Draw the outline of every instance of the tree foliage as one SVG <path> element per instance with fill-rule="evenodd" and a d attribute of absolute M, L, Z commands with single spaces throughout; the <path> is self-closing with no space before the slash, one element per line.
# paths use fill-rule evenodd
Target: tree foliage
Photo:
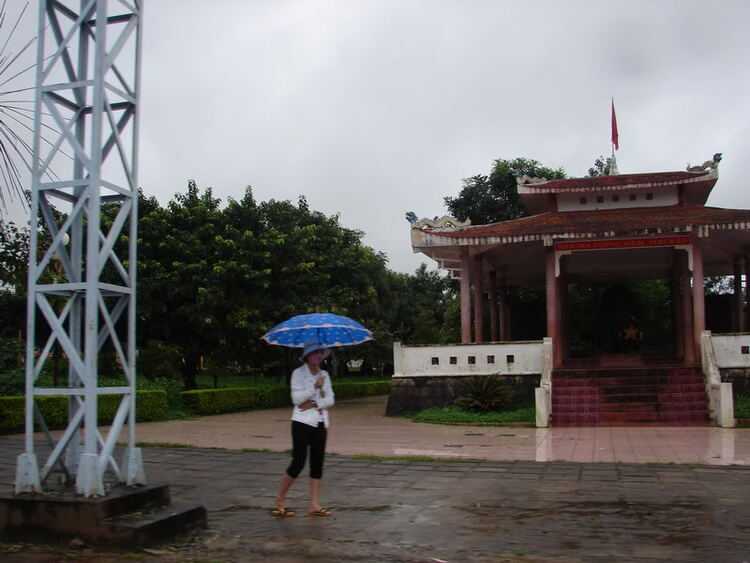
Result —
<path fill-rule="evenodd" d="M 601 154 L 595 161 L 593 166 L 589 168 L 588 173 L 590 177 L 610 175 L 612 161 L 611 157 L 604 158 Z"/>
<path fill-rule="evenodd" d="M 18 332 L 23 330 L 25 323 L 27 268 L 29 249 L 29 237 L 28 230 L 20 228 L 13 223 L 0 221 L 0 338 L 16 338 Z"/>
<path fill-rule="evenodd" d="M 341 365 L 352 359 L 363 360 L 365 371 L 383 372 L 392 359 L 392 341 L 418 342 L 439 339 L 445 312 L 452 295 L 452 285 L 445 277 L 422 266 L 413 276 L 388 270 L 386 256 L 362 243 L 363 232 L 340 226 L 339 219 L 310 209 L 304 196 L 297 202 L 271 200 L 257 203 L 249 186 L 241 200 L 229 199 L 227 206 L 191 181 L 186 192 L 178 195 L 164 208 L 153 198 L 140 197 L 138 338 L 142 346 L 151 341 L 165 342 L 180 349 L 183 359 L 182 372 L 187 388 L 194 387 L 201 356 L 221 365 L 238 365 L 248 371 L 289 372 L 295 357 L 293 352 L 261 343 L 260 336 L 274 325 L 294 315 L 319 311 L 338 313 L 358 319 L 375 332 L 375 342 L 336 353 Z M 420 326 L 425 319 L 430 327 Z"/>
<path fill-rule="evenodd" d="M 516 158 L 512 160 L 496 159 L 489 175 L 478 174 L 464 179 L 462 188 L 457 197 L 445 197 L 444 202 L 450 214 L 460 220 L 470 219 L 473 225 L 494 223 L 525 216 L 527 212 L 518 195 L 516 177 L 524 175 L 532 177 L 543 177 L 550 180 L 565 178 L 565 171 L 561 168 L 553 169 L 543 166 L 535 159 Z"/>

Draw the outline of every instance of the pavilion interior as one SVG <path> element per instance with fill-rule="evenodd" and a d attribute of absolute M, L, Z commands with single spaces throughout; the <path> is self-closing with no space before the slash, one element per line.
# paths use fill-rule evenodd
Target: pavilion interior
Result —
<path fill-rule="evenodd" d="M 686 251 L 670 247 L 577 251 L 560 257 L 560 267 L 565 279 L 563 318 L 565 337 L 565 364 L 575 363 L 576 359 L 621 354 L 664 361 L 681 361 L 680 315 L 672 281 L 674 277 L 676 252 L 686 256 Z M 489 271 L 494 270 L 508 294 L 507 333 L 510 340 L 541 339 L 545 334 L 545 254 L 547 250 L 538 240 L 531 242 L 470 247 L 470 255 L 482 254 L 483 262 L 483 287 L 489 289 Z M 733 276 L 737 256 L 743 256 L 747 236 L 737 231 L 713 231 L 710 237 L 701 240 L 705 276 Z M 708 295 L 707 300 L 707 328 L 716 332 L 731 332 L 739 329 L 734 320 L 732 295 Z M 641 333 L 637 347 L 624 349 L 618 335 L 631 316 L 637 318 Z M 461 277 L 459 247 L 449 248 L 440 248 L 443 267 L 451 269 L 456 277 Z M 531 289 L 524 292 L 525 302 L 513 298 L 521 287 Z M 484 311 L 485 334 L 489 334 L 489 313 Z M 723 284 L 731 290 L 731 278 Z M 455 261 L 448 254 L 455 249 Z"/>

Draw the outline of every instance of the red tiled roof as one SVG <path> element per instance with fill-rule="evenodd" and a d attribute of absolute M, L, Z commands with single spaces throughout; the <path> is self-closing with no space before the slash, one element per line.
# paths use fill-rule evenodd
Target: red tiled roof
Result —
<path fill-rule="evenodd" d="M 697 181 L 705 176 L 709 176 L 710 172 L 685 172 L 670 172 L 612 175 L 555 180 L 539 184 L 525 184 L 521 187 L 530 190 L 525 193 L 533 193 L 533 191 L 548 191 L 587 190 L 599 188 L 628 187 L 640 185 L 675 184 L 687 181 Z"/>
<path fill-rule="evenodd" d="M 431 231 L 434 235 L 443 237 L 472 238 L 556 234 L 574 234 L 611 232 L 620 234 L 653 228 L 667 230 L 694 225 L 749 223 L 746 228 L 750 228 L 750 210 L 714 208 L 696 205 L 677 205 L 664 207 L 625 208 L 605 210 L 597 210 L 545 213 L 503 222 L 449 231 Z"/>

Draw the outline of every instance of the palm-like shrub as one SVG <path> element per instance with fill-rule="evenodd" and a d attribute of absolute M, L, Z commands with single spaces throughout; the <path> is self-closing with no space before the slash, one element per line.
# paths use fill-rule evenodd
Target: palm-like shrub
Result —
<path fill-rule="evenodd" d="M 461 384 L 458 391 L 458 395 L 453 404 L 465 410 L 477 412 L 484 412 L 503 409 L 509 407 L 515 396 L 515 391 L 499 377 L 493 376 L 480 376 L 465 379 Z"/>

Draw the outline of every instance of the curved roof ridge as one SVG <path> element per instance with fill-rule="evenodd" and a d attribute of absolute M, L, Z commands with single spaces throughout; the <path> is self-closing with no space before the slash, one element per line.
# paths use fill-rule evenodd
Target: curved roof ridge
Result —
<path fill-rule="evenodd" d="M 519 194 L 528 194 L 551 193 L 561 191 L 589 190 L 600 188 L 617 188 L 652 187 L 656 185 L 670 185 L 709 180 L 718 177 L 717 169 L 699 172 L 681 171 L 642 173 L 610 175 L 569 178 L 532 184 L 523 184 L 518 186 Z"/>

